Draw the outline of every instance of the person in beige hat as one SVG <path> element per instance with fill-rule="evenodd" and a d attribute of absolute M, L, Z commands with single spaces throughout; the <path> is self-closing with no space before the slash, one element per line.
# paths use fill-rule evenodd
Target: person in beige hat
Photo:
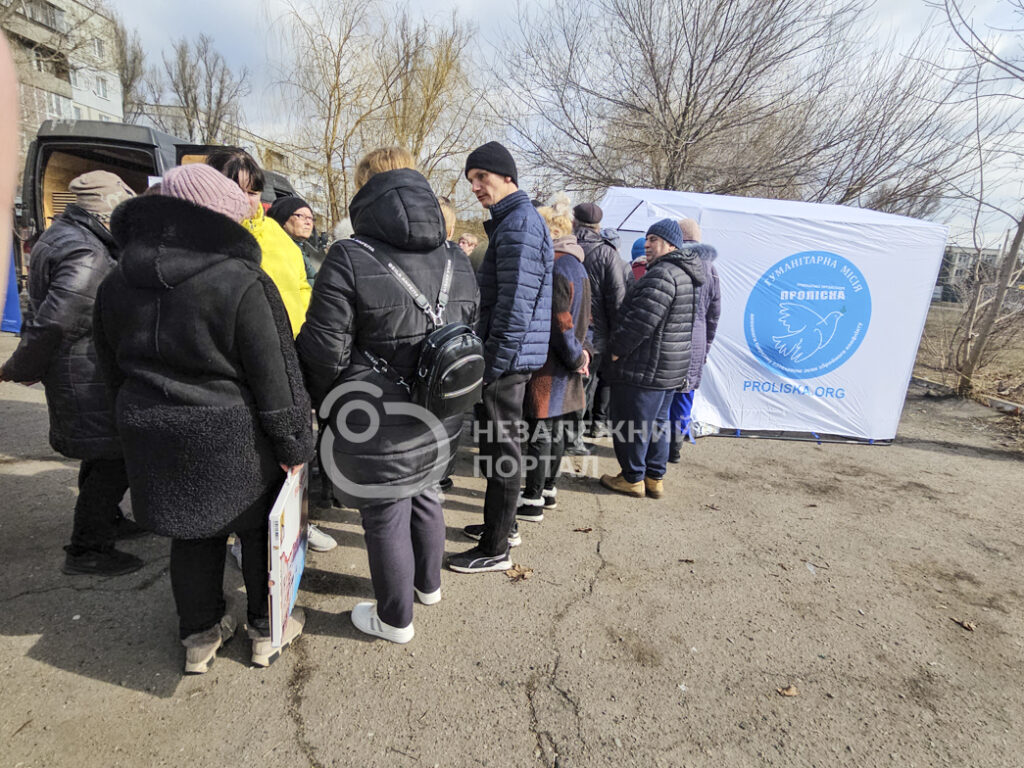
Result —
<path fill-rule="evenodd" d="M 0 370 L 0 379 L 28 384 L 41 380 L 45 388 L 50 420 L 50 444 L 58 453 L 81 460 L 72 535 L 63 567 L 64 574 L 122 575 L 142 568 L 143 560 L 114 548 L 115 539 L 140 535 L 145 532 L 121 514 L 118 505 L 128 487 L 121 445 L 110 407 L 110 396 L 97 362 L 93 336 L 93 307 L 99 286 L 115 265 L 118 248 L 108 229 L 111 213 L 117 205 L 135 194 L 116 174 L 96 170 L 73 179 L 69 187 L 76 197 L 41 236 L 31 251 L 28 287 L 29 317 L 24 323 L 18 348 Z"/>

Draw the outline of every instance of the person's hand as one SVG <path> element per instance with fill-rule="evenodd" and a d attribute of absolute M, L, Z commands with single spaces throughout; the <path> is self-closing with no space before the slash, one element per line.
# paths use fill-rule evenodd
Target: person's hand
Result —
<path fill-rule="evenodd" d="M 618 355 L 612 354 L 611 357 L 612 362 L 615 362 L 619 360 L 620 359 Z"/>
<path fill-rule="evenodd" d="M 590 375 L 589 372 L 589 365 L 591 361 L 591 355 L 587 350 L 583 350 L 584 357 L 584 361 L 582 365 L 577 369 L 576 373 L 578 373 L 585 377 Z"/>
<path fill-rule="evenodd" d="M 280 464 L 281 469 L 288 475 L 290 476 L 297 473 L 301 469 L 302 465 L 289 466 L 284 464 Z"/>

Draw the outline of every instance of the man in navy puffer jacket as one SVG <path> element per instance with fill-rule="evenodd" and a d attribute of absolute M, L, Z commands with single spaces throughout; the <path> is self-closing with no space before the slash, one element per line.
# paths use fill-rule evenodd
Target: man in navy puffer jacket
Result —
<path fill-rule="evenodd" d="M 483 225 L 490 242 L 477 276 L 480 289 L 480 316 L 476 330 L 484 342 L 485 363 L 483 405 L 486 417 L 481 426 L 480 450 L 488 480 L 484 506 L 484 527 L 471 526 L 466 535 L 480 541 L 472 550 L 449 557 L 449 568 L 464 573 L 508 570 L 512 566 L 508 554 L 509 546 L 519 544 L 518 532 L 513 530 L 521 480 L 521 450 L 519 435 L 525 389 L 531 373 L 544 365 L 548 354 L 552 300 L 553 245 L 547 226 L 519 186 L 516 165 L 509 151 L 498 142 L 490 142 L 474 150 L 468 157 L 464 171 L 480 204 L 491 212 L 491 219 Z"/>

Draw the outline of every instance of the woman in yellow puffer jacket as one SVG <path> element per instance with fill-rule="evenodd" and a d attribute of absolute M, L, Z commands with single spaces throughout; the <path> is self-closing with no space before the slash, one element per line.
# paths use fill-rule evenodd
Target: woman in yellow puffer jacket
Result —
<path fill-rule="evenodd" d="M 297 336 L 304 322 L 311 297 L 312 289 L 307 279 L 302 251 L 276 221 L 266 217 L 260 198 L 265 183 L 262 169 L 248 153 L 237 149 L 225 149 L 209 154 L 206 163 L 234 182 L 248 195 L 252 214 L 240 224 L 253 234 L 261 249 L 261 268 L 270 278 L 278 290 L 289 318 L 293 337 Z M 337 542 L 311 522 L 308 526 L 308 542 L 310 549 L 320 552 L 328 551 L 337 546 Z"/>
<path fill-rule="evenodd" d="M 260 199 L 264 184 L 263 173 L 256 161 L 247 153 L 241 150 L 225 150 L 212 153 L 207 159 L 208 164 L 239 185 L 249 196 L 252 207 L 252 215 L 240 223 L 252 233 L 261 248 L 262 256 L 261 267 L 277 287 L 290 320 L 293 336 L 297 336 L 304 322 L 312 291 L 307 279 L 301 250 L 277 222 L 266 217 Z"/>

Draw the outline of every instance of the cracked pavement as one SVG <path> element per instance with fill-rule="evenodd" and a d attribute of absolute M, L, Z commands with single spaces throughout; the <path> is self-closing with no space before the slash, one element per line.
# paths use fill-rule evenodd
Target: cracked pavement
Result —
<path fill-rule="evenodd" d="M 416 638 L 402 647 L 357 634 L 347 614 L 356 602 L 373 597 L 356 514 L 348 509 L 319 512 L 319 522 L 341 545 L 330 553 L 311 553 L 299 598 L 307 613 L 307 632 L 268 670 L 247 667 L 248 642 L 240 631 L 206 675 L 184 678 L 167 573 L 168 541 L 150 537 L 122 544 L 148 563 L 140 572 L 119 578 L 66 577 L 59 570 L 74 504 L 77 463 L 54 455 L 46 444 L 46 410 L 41 390 L 0 385 L 0 766 L 93 768 L 190 765 L 587 767 L 656 766 L 1020 765 L 1024 695 L 1022 453 L 996 430 L 999 417 L 975 404 L 935 400 L 912 389 L 896 445 L 876 447 L 709 438 L 688 446 L 667 479 L 664 500 L 636 500 L 609 494 L 592 479 L 563 478 L 556 508 L 540 524 L 520 523 L 523 541 L 512 560 L 534 570 L 531 578 L 513 583 L 504 574 L 443 575 L 441 604 L 415 607 Z M 450 553 L 473 545 L 458 529 L 480 519 L 483 487 L 466 452 L 445 503 Z M 229 566 L 225 584 L 235 616 L 244 616 L 239 572 Z M 599 471 L 615 466 L 609 443 L 598 443 Z M 0 360 L 14 348 L 14 338 L 0 335 Z M 776 690 L 793 685 L 800 695 L 782 698 Z M 950 618 L 976 623 L 971 633 Z"/>

